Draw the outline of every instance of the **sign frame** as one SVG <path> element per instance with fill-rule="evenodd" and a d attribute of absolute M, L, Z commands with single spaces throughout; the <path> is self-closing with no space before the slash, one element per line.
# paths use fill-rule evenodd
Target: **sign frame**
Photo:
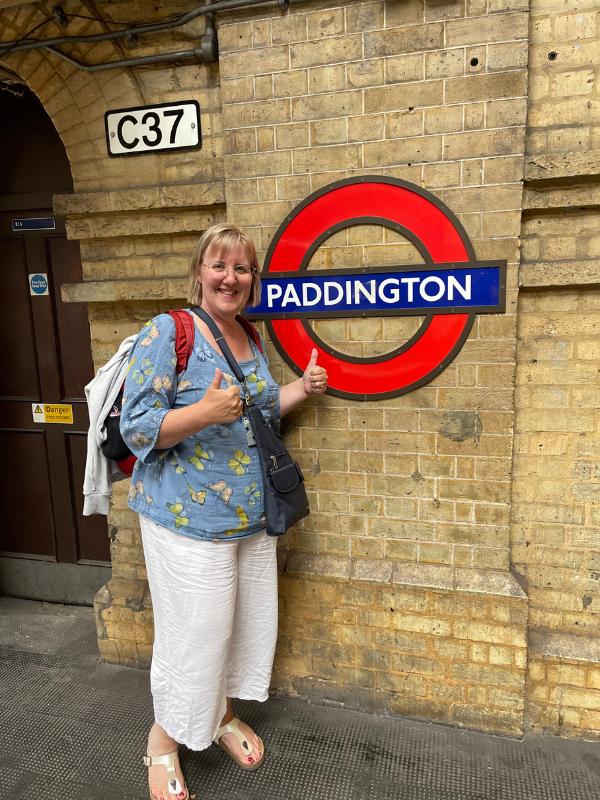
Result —
<path fill-rule="evenodd" d="M 13 218 L 11 221 L 11 228 L 13 233 L 26 232 L 44 230 L 56 230 L 56 224 L 54 216 L 50 217 L 29 217 Z M 40 224 L 31 224 L 33 223 L 42 223 Z"/>
<path fill-rule="evenodd" d="M 407 181 L 386 176 L 363 175 L 334 182 L 309 195 L 284 219 L 272 239 L 266 256 L 261 278 L 277 275 L 310 277 L 316 273 L 307 269 L 311 258 L 320 245 L 338 231 L 359 225 L 377 225 L 396 231 L 414 245 L 425 263 L 414 265 L 415 270 L 435 270 L 447 264 L 474 268 L 490 263 L 477 260 L 472 243 L 456 215 L 437 197 L 425 189 Z M 301 375 L 308 361 L 312 346 L 320 352 L 320 360 L 330 374 L 328 394 L 354 400 L 382 400 L 409 393 L 427 384 L 448 367 L 463 347 L 480 310 L 444 308 L 443 312 L 410 314 L 370 313 L 364 316 L 421 316 L 424 320 L 415 334 L 389 353 L 370 357 L 359 357 L 340 352 L 322 340 L 309 324 L 310 314 L 302 315 L 292 312 L 285 318 L 275 319 L 264 313 L 255 317 L 265 319 L 268 332 L 280 355 L 295 373 Z M 500 307 L 487 313 L 503 313 L 506 301 L 506 261 L 491 262 L 500 269 Z M 444 333 L 448 341 L 440 341 L 440 332 Z M 361 391 L 361 386 L 369 386 L 369 391 Z M 345 311 L 336 316 L 350 317 Z M 330 270 L 331 278 L 338 271 Z"/>
<path fill-rule="evenodd" d="M 164 153 L 171 153 L 202 148 L 202 136 L 200 106 L 198 101 L 194 99 L 185 100 L 109 110 L 105 112 L 104 117 L 106 142 L 108 155 L 112 158 L 130 157 Z M 121 115 L 121 122 L 124 114 L 134 118 L 132 114 L 144 112 L 144 116 L 154 113 L 156 109 L 174 108 L 184 106 L 191 106 L 195 108 L 197 140 L 196 144 L 176 146 L 148 146 L 144 149 L 124 152 L 112 152 L 111 147 L 111 133 L 114 134 L 110 127 L 110 118 L 114 115 Z"/>
<path fill-rule="evenodd" d="M 506 283 L 505 262 L 501 260 L 476 261 L 479 269 L 496 269 L 500 270 L 499 289 L 499 301 L 496 305 L 466 306 L 445 306 L 440 310 L 419 308 L 409 309 L 382 308 L 365 310 L 319 311 L 314 309 L 309 311 L 254 312 L 249 309 L 243 315 L 249 319 L 265 319 L 265 313 L 268 313 L 268 319 L 319 319 L 412 316 L 426 316 L 439 314 L 460 313 L 478 314 L 487 313 L 502 313 L 505 308 Z M 306 271 L 301 273 L 273 272 L 261 275 L 261 279 L 285 279 L 307 277 L 314 278 L 334 278 L 354 275 L 361 276 L 389 274 L 399 269 L 390 265 L 369 267 Z M 401 267 L 403 273 L 427 271 L 435 275 L 435 271 L 450 270 L 473 270 L 473 265 L 463 262 L 447 262 L 449 263 L 408 264 Z"/>
<path fill-rule="evenodd" d="M 36 424 L 51 424 L 74 425 L 73 403 L 46 403 L 43 401 L 31 402 L 33 422 Z"/>
<path fill-rule="evenodd" d="M 47 273 L 29 273 L 28 276 L 29 290 L 30 288 L 30 295 L 38 297 L 49 296 L 49 281 Z M 43 278 L 45 282 L 45 288 L 41 291 L 37 291 L 33 285 L 33 281 L 37 278 Z"/>

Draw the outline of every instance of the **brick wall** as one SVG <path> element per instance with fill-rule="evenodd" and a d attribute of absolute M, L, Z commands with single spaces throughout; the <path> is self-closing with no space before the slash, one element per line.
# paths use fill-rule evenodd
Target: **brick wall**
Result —
<path fill-rule="evenodd" d="M 478 319 L 458 359 L 430 384 L 399 399 L 362 403 L 328 397 L 306 405 L 286 420 L 286 437 L 303 463 L 314 513 L 286 537 L 282 583 L 283 616 L 274 683 L 281 690 L 329 698 L 514 733 L 522 729 L 523 651 L 512 650 L 523 642 L 527 613 L 522 592 L 509 575 L 509 512 L 518 244 L 526 109 L 527 3 L 498 5 L 492 15 L 478 3 L 367 2 L 352 3 L 293 3 L 285 15 L 263 10 L 220 20 L 219 31 L 227 211 L 253 233 L 263 254 L 283 217 L 311 192 L 339 179 L 366 174 L 393 176 L 429 188 L 456 213 L 473 240 L 478 258 L 507 258 L 509 267 L 507 315 Z M 416 263 L 422 258 L 407 240 L 378 226 L 361 226 L 334 234 L 314 255 L 310 268 Z M 320 338 L 345 353 L 365 355 L 388 352 L 413 335 L 421 320 L 375 319 L 355 321 L 327 320 L 314 324 Z M 508 640 L 488 615 L 488 603 L 507 619 L 517 607 Z M 287 380 L 293 376 L 272 350 L 277 378 Z M 461 587 L 480 585 L 482 592 L 465 600 Z"/>
<path fill-rule="evenodd" d="M 597 505 L 599 483 L 597 465 L 600 444 L 598 420 L 599 296 L 597 286 L 600 269 L 598 244 L 599 156 L 598 52 L 600 34 L 598 4 L 533 0 L 531 7 L 530 83 L 526 156 L 518 330 L 515 451 L 512 491 L 512 560 L 526 581 L 530 609 L 529 662 L 526 715 L 529 727 L 563 735 L 597 737 L 600 730 L 598 678 L 599 592 Z"/>
<path fill-rule="evenodd" d="M 187 257 L 198 234 L 213 221 L 229 218 L 248 228 L 263 255 L 284 216 L 312 192 L 338 179 L 371 174 L 406 179 L 435 193 L 460 218 L 479 258 L 508 260 L 507 314 L 478 318 L 460 355 L 433 382 L 401 398 L 367 403 L 328 397 L 309 403 L 286 419 L 286 439 L 304 465 L 313 513 L 281 542 L 281 629 L 273 686 L 280 691 L 517 735 L 528 726 L 566 735 L 597 735 L 598 717 L 596 515 L 597 389 L 598 179 L 598 14 L 594 0 L 531 0 L 498 0 L 372 0 L 357 2 L 293 0 L 286 11 L 271 5 L 217 16 L 220 64 L 84 73 L 41 51 L 9 55 L 5 61 L 38 93 L 63 139 L 72 165 L 76 194 L 56 198 L 55 211 L 66 216 L 69 235 L 81 243 L 84 283 L 64 289 L 67 299 L 88 302 L 95 364 L 102 364 L 121 339 L 158 311 L 182 302 Z M 106 660 L 145 665 L 151 654 L 152 614 L 136 518 L 126 508 L 126 485 L 119 484 L 110 518 L 114 578 L 97 595 L 99 649 Z M 111 160 L 105 150 L 103 116 L 108 109 L 194 98 L 202 108 L 203 150 Z M 419 263 L 419 252 L 398 234 L 370 224 L 338 232 L 315 252 L 311 268 Z M 388 319 L 315 322 L 319 337 L 342 352 L 363 356 L 389 352 L 414 335 L 421 319 Z M 141 39 L 131 51 L 105 45 L 79 53 L 92 61 L 194 46 L 204 27 L 201 18 L 184 29 Z M 43 18 L 38 7 L 29 5 L 2 12 L 0 40 L 16 39 Z M 138 21 L 138 7 L 127 0 L 110 5 L 113 19 Z M 143 10 L 146 18 L 190 9 L 184 1 Z M 294 377 L 269 344 L 274 374 L 281 382 Z M 76 20 L 68 32 L 97 30 L 89 21 Z"/>
<path fill-rule="evenodd" d="M 489 17 L 475 5 L 366 2 L 292 6 L 284 16 L 263 12 L 219 25 L 227 206 L 229 215 L 251 230 L 264 252 L 281 219 L 307 194 L 335 180 L 359 174 L 381 174 L 406 179 L 431 189 L 457 213 L 473 240 L 478 257 L 510 260 L 508 314 L 501 318 L 480 318 L 457 360 L 431 384 L 398 400 L 364 404 L 331 398 L 295 413 L 287 429 L 307 472 L 316 512 L 288 538 L 290 550 L 313 554 L 505 569 L 508 565 L 508 512 L 517 256 L 526 98 L 527 13 L 524 6 L 511 5 Z M 373 225 L 339 232 L 317 251 L 310 265 L 318 268 L 409 263 L 422 260 L 407 240 Z M 353 321 L 327 320 L 314 325 L 324 341 L 350 354 L 367 355 L 388 351 L 410 337 L 421 320 L 382 319 Z M 291 374 L 282 368 L 279 377 L 288 380 Z"/>

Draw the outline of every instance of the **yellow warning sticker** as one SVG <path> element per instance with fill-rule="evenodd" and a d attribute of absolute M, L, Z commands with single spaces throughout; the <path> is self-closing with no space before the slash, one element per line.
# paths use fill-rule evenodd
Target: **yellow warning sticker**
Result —
<path fill-rule="evenodd" d="M 70 404 L 54 404 L 32 403 L 33 422 L 42 423 L 73 424 L 73 406 Z"/>

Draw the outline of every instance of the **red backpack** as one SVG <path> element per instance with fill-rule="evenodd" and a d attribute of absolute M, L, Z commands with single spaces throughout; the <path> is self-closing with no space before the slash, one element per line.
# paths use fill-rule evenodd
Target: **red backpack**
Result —
<path fill-rule="evenodd" d="M 127 446 L 122 437 L 120 430 L 120 422 L 124 385 L 123 384 L 112 408 L 105 421 L 107 436 L 101 447 L 103 454 L 108 458 L 115 461 L 123 474 L 127 476 L 131 476 L 137 458 Z M 167 311 L 174 321 L 176 329 L 175 350 L 177 360 L 176 371 L 178 375 L 185 371 L 192 351 L 195 334 L 195 327 L 193 319 L 190 313 L 184 309 Z M 238 315 L 237 320 L 262 353 L 262 347 L 258 333 L 252 323 Z"/>

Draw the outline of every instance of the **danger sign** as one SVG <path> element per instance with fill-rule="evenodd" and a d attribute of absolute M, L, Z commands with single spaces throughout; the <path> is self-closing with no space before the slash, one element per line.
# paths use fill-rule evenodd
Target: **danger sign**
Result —
<path fill-rule="evenodd" d="M 285 219 L 270 244 L 262 274 L 263 298 L 260 305 L 247 310 L 249 317 L 264 318 L 279 353 L 298 374 L 302 374 L 314 348 L 318 349 L 318 363 L 328 370 L 330 394 L 356 399 L 375 400 L 405 394 L 429 382 L 452 362 L 462 347 L 478 313 L 502 313 L 505 309 L 506 261 L 478 261 L 468 235 L 455 215 L 436 196 L 413 184 L 392 178 L 367 176 L 336 182 L 312 194 Z M 318 247 L 339 230 L 358 225 L 379 225 L 399 233 L 413 244 L 422 257 L 423 264 L 340 270 L 307 270 L 311 259 Z M 425 317 L 416 334 L 387 355 L 363 358 L 343 354 L 322 341 L 309 324 L 310 318 L 414 315 Z"/>
<path fill-rule="evenodd" d="M 56 404 L 32 403 L 32 411 L 33 421 L 37 423 L 58 424 L 73 424 L 73 406 L 70 404 Z"/>

